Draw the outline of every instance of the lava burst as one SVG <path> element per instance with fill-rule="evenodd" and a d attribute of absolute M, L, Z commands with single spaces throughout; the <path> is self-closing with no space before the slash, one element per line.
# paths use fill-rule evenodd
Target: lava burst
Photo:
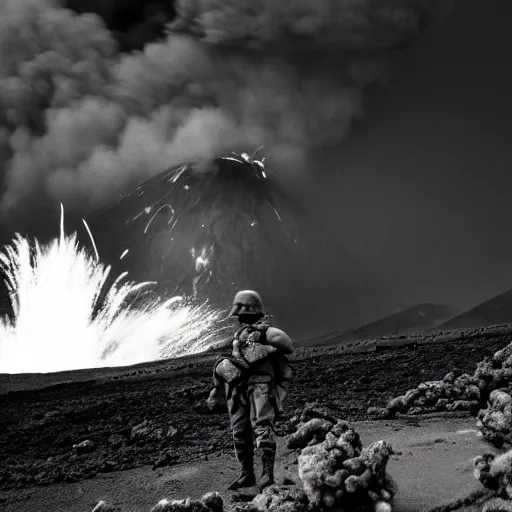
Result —
<path fill-rule="evenodd" d="M 0 256 L 0 266 L 5 274 L 5 279 L 12 305 L 13 317 L 0 320 L 0 373 L 48 372 L 75 369 L 125 365 L 199 352 L 222 335 L 221 313 L 208 304 L 177 296 L 164 300 L 149 296 L 151 282 L 135 283 L 126 280 L 126 273 L 121 274 L 109 287 L 107 283 L 111 268 L 78 246 L 76 233 L 66 237 L 61 226 L 61 236 L 45 246 L 33 243 L 18 234 L 10 246 L 6 246 Z"/>
<path fill-rule="evenodd" d="M 109 261 L 121 270 L 128 270 L 138 278 L 158 281 L 159 292 L 167 296 L 180 293 L 202 299 L 206 298 L 218 307 L 226 307 L 237 289 L 250 287 L 258 289 L 275 304 L 287 305 L 282 296 L 290 293 L 290 282 L 297 278 L 294 271 L 303 255 L 299 249 L 300 239 L 296 213 L 289 198 L 266 171 L 264 159 L 258 160 L 244 153 L 234 154 L 213 161 L 175 167 L 146 182 L 117 203 L 96 213 L 90 220 L 103 253 L 109 254 Z M 117 254 L 117 243 L 130 249 L 128 253 Z M 116 233 L 116 247 L 112 247 L 112 233 Z"/>

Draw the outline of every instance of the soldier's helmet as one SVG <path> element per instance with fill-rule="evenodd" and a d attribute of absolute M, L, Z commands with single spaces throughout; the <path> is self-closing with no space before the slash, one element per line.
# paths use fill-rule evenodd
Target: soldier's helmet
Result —
<path fill-rule="evenodd" d="M 237 292 L 233 300 L 233 305 L 228 316 L 251 315 L 260 318 L 265 315 L 263 302 L 260 296 L 256 291 L 250 290 L 244 290 Z"/>

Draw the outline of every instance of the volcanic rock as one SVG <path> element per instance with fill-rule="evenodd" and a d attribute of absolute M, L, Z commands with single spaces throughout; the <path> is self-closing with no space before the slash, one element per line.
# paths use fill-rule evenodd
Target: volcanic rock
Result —
<path fill-rule="evenodd" d="M 77 454 L 81 455 L 84 454 L 91 453 L 95 448 L 95 446 L 93 442 L 89 440 L 86 440 L 74 445 L 73 446 L 73 447 Z"/>
<path fill-rule="evenodd" d="M 156 459 L 153 465 L 152 469 L 155 470 L 162 467 L 168 466 L 175 462 L 179 459 L 179 456 L 170 453 L 166 451 L 161 456 Z"/>
<path fill-rule="evenodd" d="M 133 427 L 131 431 L 130 439 L 135 442 L 140 441 L 144 442 L 155 441 L 159 441 L 165 438 L 166 439 L 174 437 L 179 432 L 173 425 L 166 427 L 159 425 L 157 425 L 145 419 L 143 422 Z"/>
<path fill-rule="evenodd" d="M 100 501 L 94 508 L 92 512 L 121 512 L 120 508 L 114 505 L 108 503 L 104 501 Z"/>

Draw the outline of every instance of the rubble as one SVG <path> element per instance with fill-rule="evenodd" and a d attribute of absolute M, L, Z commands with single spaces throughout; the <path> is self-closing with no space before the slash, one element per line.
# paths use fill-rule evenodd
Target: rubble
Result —
<path fill-rule="evenodd" d="M 116 506 L 108 503 L 104 501 L 100 501 L 94 508 L 92 512 L 121 512 L 119 507 Z"/>
<path fill-rule="evenodd" d="M 371 506 L 377 512 L 386 512 L 391 510 L 391 503 L 397 491 L 396 485 L 386 471 L 387 462 L 393 453 L 392 447 L 384 441 L 377 441 L 365 448 L 362 447 L 359 434 L 344 421 L 335 419 L 334 414 L 316 402 L 305 406 L 302 411 L 297 411 L 291 421 L 296 427 L 296 431 L 289 437 L 287 447 L 301 451 L 298 457 L 298 474 L 303 487 L 302 491 L 273 488 L 254 499 L 251 506 L 260 512 L 284 512 L 303 509 L 305 499 L 308 505 L 308 510 L 325 510 L 343 507 Z M 238 512 L 252 512 L 246 506 Z"/>
<path fill-rule="evenodd" d="M 467 411 L 476 416 L 478 412 L 485 404 L 491 393 L 499 388 L 506 387 L 512 382 L 512 343 L 494 353 L 493 358 L 486 358 L 479 362 L 473 374 L 463 373 L 458 376 L 452 371 L 446 374 L 442 380 L 428 381 L 420 384 L 415 388 L 409 390 L 404 394 L 389 400 L 385 408 L 377 407 L 370 407 L 367 411 L 368 415 L 378 418 L 389 418 L 401 414 L 414 415 L 441 412 Z"/>
<path fill-rule="evenodd" d="M 205 504 L 202 500 L 193 500 L 189 498 L 183 500 L 168 500 L 164 499 L 160 501 L 157 505 L 152 508 L 150 512 L 212 512 L 212 509 Z"/>
<path fill-rule="evenodd" d="M 512 512 L 512 504 L 509 500 L 505 500 L 501 498 L 492 498 L 485 503 L 482 509 L 482 512 Z"/>
<path fill-rule="evenodd" d="M 386 472 L 387 461 L 394 450 L 384 441 L 378 441 L 363 449 L 358 433 L 345 422 L 336 418 L 334 413 L 318 402 L 313 402 L 296 411 L 290 421 L 297 430 L 288 438 L 287 447 L 298 452 L 298 474 L 302 488 L 292 485 L 274 485 L 265 489 L 249 503 L 236 506 L 236 512 L 309 512 L 332 510 L 336 511 L 368 507 L 376 512 L 390 512 L 392 500 L 397 491 L 395 483 Z"/>
<path fill-rule="evenodd" d="M 485 358 L 478 363 L 473 375 L 465 373 L 456 377 L 454 372 L 447 373 L 442 380 L 425 382 L 388 402 L 385 408 L 370 407 L 366 412 L 376 418 L 388 418 L 400 414 L 415 415 L 445 411 L 449 412 L 466 411 L 477 417 L 477 427 L 484 438 L 493 445 L 500 448 L 505 444 L 512 445 L 512 342 L 495 352 L 492 358 Z"/>
<path fill-rule="evenodd" d="M 74 449 L 76 453 L 80 455 L 90 453 L 95 450 L 95 446 L 93 442 L 89 440 L 85 440 L 81 442 L 73 445 L 73 449 Z"/>
<path fill-rule="evenodd" d="M 324 419 L 332 423 L 336 423 L 336 418 L 332 411 L 328 407 L 317 401 L 312 402 L 308 402 L 301 408 L 295 410 L 290 422 L 294 425 L 302 424 L 306 422 L 310 419 L 315 418 Z"/>
<path fill-rule="evenodd" d="M 313 418 L 303 425 L 295 433 L 291 434 L 287 443 L 287 447 L 291 449 L 299 448 L 303 448 L 312 442 L 314 443 L 323 441 L 328 431 L 332 429 L 333 423 L 327 420 L 319 418 Z"/>
<path fill-rule="evenodd" d="M 412 415 L 448 411 L 468 411 L 476 415 L 480 406 L 482 396 L 481 390 L 486 388 L 483 380 L 477 376 L 464 373 L 455 379 L 452 371 L 442 380 L 434 381 L 429 381 L 422 383 L 416 388 L 409 390 L 405 394 L 392 399 L 386 405 L 387 415 L 382 409 L 376 408 L 367 409 L 368 414 L 381 417 L 392 417 L 398 413 Z"/>
<path fill-rule="evenodd" d="M 505 512 L 512 511 L 512 449 L 502 454 L 496 455 L 487 453 L 475 458 L 474 463 L 474 475 L 489 492 L 487 498 L 482 507 L 482 512 Z"/>
<path fill-rule="evenodd" d="M 223 512 L 224 506 L 221 496 L 216 492 L 204 494 L 199 500 L 194 500 L 189 498 L 182 500 L 172 500 L 162 499 L 152 508 L 150 512 Z M 101 500 L 94 508 L 92 512 L 123 512 L 120 508 Z"/>
<path fill-rule="evenodd" d="M 308 500 L 303 490 L 295 488 L 288 488 L 281 486 L 274 485 L 264 489 L 261 493 L 256 496 L 251 503 L 237 506 L 235 512 L 306 512 L 308 509 Z"/>
<path fill-rule="evenodd" d="M 223 501 L 219 493 L 215 492 L 211 492 L 203 495 L 202 500 L 210 509 L 213 512 L 223 512 Z"/>
<path fill-rule="evenodd" d="M 391 478 L 386 473 L 386 467 L 389 457 L 393 452 L 390 446 L 384 441 L 378 441 L 361 450 L 361 446 L 358 434 L 343 423 L 338 422 L 333 427 L 323 442 L 309 446 L 303 449 L 299 458 L 299 475 L 310 504 L 313 508 L 341 506 L 351 504 L 373 503 L 375 510 L 385 510 L 383 503 L 390 504 L 396 492 L 396 487 Z"/>
<path fill-rule="evenodd" d="M 135 426 L 131 430 L 130 439 L 134 442 L 143 442 L 160 441 L 164 439 L 169 439 L 173 437 L 178 433 L 178 429 L 177 429 L 171 425 L 168 426 L 158 425 L 148 421 L 149 420 L 144 420 L 143 422 Z"/>
<path fill-rule="evenodd" d="M 509 389 L 493 390 L 489 397 L 488 404 L 486 409 L 481 409 L 478 414 L 477 427 L 485 439 L 492 444 L 500 448 L 506 443 L 512 446 L 512 391 Z"/>
<path fill-rule="evenodd" d="M 179 460 L 179 458 L 177 455 L 173 454 L 168 451 L 164 451 L 164 452 L 160 454 L 160 456 L 156 459 L 155 460 L 152 467 L 153 471 L 159 468 L 160 468 L 171 465 Z"/>

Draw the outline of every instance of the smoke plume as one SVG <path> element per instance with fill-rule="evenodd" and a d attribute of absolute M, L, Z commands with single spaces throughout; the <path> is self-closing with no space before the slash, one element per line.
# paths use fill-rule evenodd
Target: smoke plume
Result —
<path fill-rule="evenodd" d="M 177 0 L 176 7 L 179 17 L 173 25 L 193 33 L 205 43 L 227 45 L 241 45 L 260 50 L 269 49 L 280 51 L 285 47 L 292 52 L 308 50 L 338 51 L 361 50 L 379 51 L 410 44 L 433 23 L 444 17 L 450 11 L 452 3 L 445 0 L 296 0 L 277 2 L 270 0 L 255 2 L 248 0 Z"/>
<path fill-rule="evenodd" d="M 123 54 L 101 17 L 90 13 L 79 14 L 63 7 L 57 0 L 2 0 L 0 8 L 0 218 L 11 227 L 25 228 L 35 216 L 64 204 L 67 211 L 85 215 L 166 168 L 192 160 L 207 161 L 233 150 L 248 150 L 263 145 L 276 170 L 303 165 L 309 148 L 342 140 L 353 121 L 363 115 L 363 93 L 366 88 L 387 78 L 386 57 L 390 51 L 412 44 L 426 28 L 446 15 L 449 0 L 260 0 L 179 0 L 175 6 L 177 16 L 161 41 L 148 44 L 140 51 Z"/>

